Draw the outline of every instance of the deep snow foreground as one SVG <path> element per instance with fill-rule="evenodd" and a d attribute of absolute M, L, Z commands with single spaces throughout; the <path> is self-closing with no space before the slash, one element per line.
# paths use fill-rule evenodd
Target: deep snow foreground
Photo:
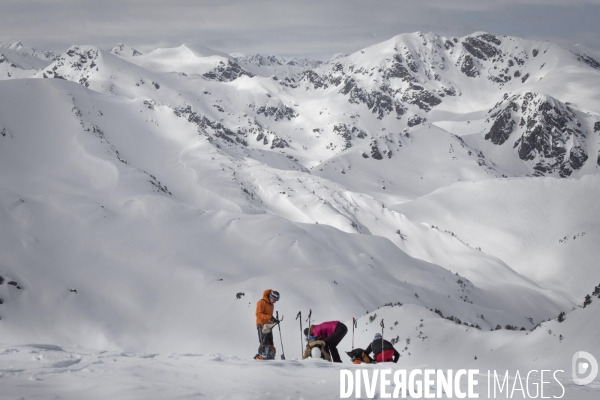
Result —
<path fill-rule="evenodd" d="M 257 399 L 339 399 L 341 394 L 340 369 L 345 368 L 354 374 L 357 369 L 368 370 L 371 377 L 375 369 L 389 369 L 393 372 L 405 368 L 392 364 L 381 364 L 376 366 L 331 364 L 320 360 L 294 360 L 261 362 L 217 354 L 153 354 L 94 351 L 64 348 L 52 345 L 33 345 L 9 346 L 1 345 L 0 350 L 0 360 L 4 366 L 0 373 L 3 399 L 112 399 Z M 476 378 L 475 392 L 481 399 L 492 398 L 507 398 L 508 388 L 515 398 L 523 398 L 522 393 L 541 396 L 539 385 L 542 380 L 539 372 L 530 375 L 529 386 L 517 379 L 515 370 L 509 372 L 508 384 L 502 393 L 492 380 L 488 381 L 488 370 L 480 370 Z M 546 374 L 543 395 L 547 398 L 555 397 L 570 400 L 581 400 L 596 399 L 600 389 L 597 384 L 586 386 L 575 385 L 567 374 L 557 373 L 559 383 Z M 382 398 L 381 387 L 377 384 L 373 398 Z M 460 392 L 467 393 L 466 380 L 461 379 Z M 391 395 L 394 389 L 393 383 L 385 389 L 385 394 Z M 363 385 L 360 398 L 369 398 Z M 424 365 L 414 365 L 415 369 L 423 369 Z M 497 371 L 503 378 L 507 371 Z M 526 376 L 527 371 L 519 371 L 520 375 Z M 435 393 L 436 386 L 432 385 L 431 392 Z M 513 386 L 518 390 L 512 393 Z M 353 395 L 349 398 L 359 398 Z"/>

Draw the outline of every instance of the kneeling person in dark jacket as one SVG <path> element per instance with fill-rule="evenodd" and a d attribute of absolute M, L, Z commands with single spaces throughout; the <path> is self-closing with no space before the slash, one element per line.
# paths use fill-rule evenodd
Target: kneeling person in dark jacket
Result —
<path fill-rule="evenodd" d="M 377 362 L 392 362 L 397 363 L 400 355 L 390 342 L 386 340 L 382 340 L 381 334 L 375 334 L 373 342 L 368 346 L 365 352 L 368 356 L 372 351 Z"/>

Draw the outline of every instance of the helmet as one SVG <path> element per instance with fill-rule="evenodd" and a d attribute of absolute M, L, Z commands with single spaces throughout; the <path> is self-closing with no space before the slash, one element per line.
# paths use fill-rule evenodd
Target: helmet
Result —
<path fill-rule="evenodd" d="M 374 340 L 380 340 L 382 339 L 382 335 L 380 333 L 376 333 L 374 337 Z"/>
<path fill-rule="evenodd" d="M 320 358 L 322 357 L 320 348 L 316 346 L 311 349 L 311 357 L 316 358 Z"/>
<path fill-rule="evenodd" d="M 273 291 L 269 294 L 269 298 L 274 301 L 279 301 L 280 297 L 279 292 L 275 291 Z"/>

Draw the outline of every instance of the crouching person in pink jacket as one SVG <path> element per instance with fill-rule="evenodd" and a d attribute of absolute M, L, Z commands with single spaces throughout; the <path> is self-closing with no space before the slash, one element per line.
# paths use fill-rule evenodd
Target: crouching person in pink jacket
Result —
<path fill-rule="evenodd" d="M 309 342 L 316 340 L 323 340 L 326 344 L 326 350 L 330 352 L 333 362 L 342 362 L 338 351 L 337 346 L 347 333 L 348 329 L 344 324 L 338 321 L 329 321 L 316 325 L 312 325 L 304 330 L 304 334 L 306 335 Z"/>

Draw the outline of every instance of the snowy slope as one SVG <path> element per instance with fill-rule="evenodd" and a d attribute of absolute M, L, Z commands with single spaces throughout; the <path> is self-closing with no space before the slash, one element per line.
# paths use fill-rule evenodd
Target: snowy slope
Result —
<path fill-rule="evenodd" d="M 407 232 L 449 252 L 474 253 L 473 263 L 481 263 L 482 257 L 458 242 L 445 243 L 428 229 L 420 230 L 372 199 L 346 191 L 321 179 L 299 183 L 300 172 L 274 170 L 265 164 L 246 167 L 247 172 L 236 172 L 237 165 L 190 129 L 166 137 L 161 126 L 176 126 L 180 119 L 168 109 L 155 119 L 158 126 L 150 130 L 143 103 L 95 94 L 78 85 L 58 80 L 6 82 L 4 92 L 13 94 L 3 106 L 2 118 L 11 134 L 3 146 L 3 195 L 6 250 L 22 248 L 2 272 L 28 289 L 5 301 L 4 321 L 15 320 L 13 335 L 33 341 L 47 341 L 54 336 L 75 342 L 86 330 L 86 347 L 116 343 L 127 348 L 203 348 L 207 345 L 195 340 L 202 331 L 207 338 L 221 329 L 234 330 L 242 320 L 251 327 L 253 315 L 234 295 L 243 291 L 251 302 L 263 292 L 256 285 L 278 286 L 290 298 L 289 303 L 317 309 L 319 303 L 330 305 L 318 313 L 324 318 L 349 317 L 356 311 L 396 301 L 439 307 L 472 321 L 485 309 L 491 324 L 513 324 L 527 316 L 539 321 L 570 307 L 571 303 L 518 275 L 491 258 L 463 289 L 457 276 L 443 268 L 411 258 L 385 237 L 393 237 L 396 226 L 407 226 Z M 146 314 L 141 332 L 153 332 L 147 343 L 120 330 L 129 319 Z M 204 163 L 211 160 L 229 168 L 220 177 L 214 173 L 210 180 L 236 177 L 228 187 L 206 180 Z M 45 306 L 60 304 L 65 307 L 63 320 L 53 316 L 57 331 L 46 331 Z M 361 286 L 381 288 L 386 288 L 358 298 L 346 289 Z M 25 105 L 34 106 L 40 119 L 14 118 Z M 179 325 L 191 318 L 195 323 L 178 332 L 163 331 L 166 319 L 174 319 L 166 326 Z M 55 100 L 50 104 L 30 97 L 27 93 L 51 93 Z M 238 341 L 236 351 L 241 351 L 254 341 L 253 336 Z M 215 298 L 223 305 L 209 309 L 196 307 Z M 508 284 L 514 288 L 510 299 L 503 294 Z M 112 306 L 99 307 L 109 293 Z M 127 280 L 146 282 L 127 289 Z M 135 300 L 127 311 L 120 305 Z M 135 151 L 141 140 L 146 151 Z M 137 238 L 123 248 L 125 238 Z M 152 308 L 144 299 L 152 293 Z M 98 242 L 104 243 L 102 252 L 95 248 Z M 256 247 L 266 248 L 266 252 L 255 253 Z M 165 313 L 156 314 L 158 303 Z M 44 137 L 31 133 L 46 131 Z M 171 296 L 175 289 L 181 296 Z M 27 312 L 31 308 L 42 314 Z"/>
<path fill-rule="evenodd" d="M 600 140 L 599 55 L 588 49 L 478 33 L 460 38 L 444 38 L 434 34 L 404 34 L 349 55 L 339 55 L 316 67 L 307 61 L 291 70 L 283 57 L 234 57 L 211 49 L 187 45 L 140 54 L 124 44 L 108 52 L 93 46 L 73 46 L 27 79 L 0 81 L 0 278 L 0 335 L 5 344 L 0 363 L 22 363 L 25 352 L 38 351 L 56 359 L 53 371 L 71 366 L 65 358 L 88 360 L 88 370 L 104 357 L 95 350 L 109 350 L 121 362 L 130 357 L 164 360 L 173 352 L 183 370 L 193 365 L 208 371 L 215 360 L 223 360 L 223 372 L 246 367 L 255 350 L 254 305 L 267 287 L 283 293 L 276 311 L 286 316 L 281 332 L 287 343 L 298 337 L 297 312 L 312 309 L 314 321 L 360 319 L 355 343 L 368 343 L 384 317 L 387 337 L 413 343 L 403 351 L 402 365 L 442 367 L 529 368 L 542 361 L 557 369 L 576 347 L 597 354 L 600 348 L 593 322 L 598 304 L 582 309 L 576 308 L 600 280 L 596 267 L 599 217 L 597 204 Z M 306 383 L 332 367 L 297 362 L 264 368 L 281 376 L 304 367 Z M 62 345 L 71 350 L 64 357 L 60 349 L 12 346 L 32 343 Z M 555 317 L 568 311 L 565 323 L 549 322 L 530 332 L 539 323 Z M 288 382 L 271 394 L 278 399 L 295 383 Z M 329 389 L 310 391 L 313 396 L 329 397 Z M 108 367 L 107 373 L 122 373 L 130 367 Z M 206 354 L 187 364 L 184 354 Z M 496 330 L 496 325 L 518 327 L 524 331 Z M 16 386 L 24 374 L 7 374 Z M 36 363 L 24 363 L 23 371 L 34 371 Z M 558 344 L 548 329 L 564 335 Z M 206 393 L 224 393 L 212 384 Z M 349 334 L 340 347 L 351 349 Z M 179 373 L 162 364 L 157 370 Z M 554 345 L 564 349 L 552 356 Z M 143 374 L 153 376 L 146 363 Z"/>
<path fill-rule="evenodd" d="M 54 60 L 55 56 L 52 52 L 40 51 L 29 47 L 16 40 L 0 41 L 0 79 L 8 79 L 29 78 L 38 70 L 44 68 Z"/>
<path fill-rule="evenodd" d="M 332 364 L 318 360 L 298 361 L 296 355 L 299 350 L 287 342 L 287 361 L 275 361 L 260 363 L 226 354 L 197 353 L 169 354 L 97 351 L 51 345 L 0 346 L 0 361 L 13 367 L 2 372 L 4 395 L 11 399 L 23 396 L 30 398 L 74 398 L 84 396 L 91 399 L 117 398 L 122 399 L 160 398 L 208 396 L 212 398 L 250 399 L 291 398 L 332 399 L 340 396 L 340 369 L 358 370 L 405 369 L 409 371 L 415 368 L 465 368 L 478 369 L 476 392 L 480 398 L 500 398 L 516 387 L 513 396 L 520 396 L 519 385 L 530 390 L 531 397 L 539 396 L 540 368 L 561 369 L 556 375 L 560 385 L 553 379 L 552 372 L 545 375 L 544 396 L 555 396 L 570 400 L 596 399 L 600 387 L 595 382 L 587 386 L 579 386 L 573 383 L 568 366 L 573 352 L 596 349 L 580 345 L 574 346 L 567 343 L 569 335 L 581 336 L 582 331 L 588 344 L 598 336 L 597 327 L 593 322 L 599 308 L 593 303 L 590 307 L 572 312 L 562 324 L 555 321 L 548 322 L 533 332 L 512 332 L 503 330 L 484 335 L 439 318 L 424 323 L 411 319 L 408 323 L 423 324 L 420 332 L 408 329 L 403 333 L 400 348 L 406 347 L 399 363 L 393 366 L 382 364 L 374 365 Z M 508 388 L 494 396 L 487 379 L 488 368 L 497 372 L 501 379 L 509 372 Z M 370 335 L 359 334 L 356 342 L 362 345 L 370 340 Z M 376 397 L 383 397 L 379 386 L 375 390 Z M 464 379 L 461 383 L 461 392 L 467 392 Z M 523 381 L 515 384 L 517 371 Z M 421 322 L 429 316 L 415 313 L 414 317 L 422 316 Z M 393 317 L 407 316 L 398 312 Z M 515 366 L 514 359 L 522 361 Z M 531 358 L 522 357 L 526 352 Z M 532 379 L 526 383 L 525 377 Z M 435 384 L 431 389 L 435 393 Z"/>
<path fill-rule="evenodd" d="M 210 79 L 215 79 L 219 81 L 228 81 L 244 75 L 252 76 L 252 74 L 242 69 L 232 57 L 224 53 L 202 46 L 196 46 L 188 44 L 184 44 L 175 48 L 156 49 L 146 54 L 119 54 L 129 61 L 146 69 L 156 72 L 178 72 L 193 75 L 201 75 Z"/>
<path fill-rule="evenodd" d="M 595 203 L 600 187 L 598 175 L 588 175 L 576 180 L 561 180 L 554 178 L 503 179 L 478 182 L 458 183 L 411 202 L 392 207 L 415 221 L 425 222 L 441 229 L 454 232 L 458 237 L 485 252 L 499 257 L 516 271 L 557 290 L 566 292 L 579 301 L 588 290 L 583 283 L 600 281 L 600 274 L 596 262 L 600 256 L 598 246 L 593 245 L 600 240 L 598 227 L 599 209 Z"/>

